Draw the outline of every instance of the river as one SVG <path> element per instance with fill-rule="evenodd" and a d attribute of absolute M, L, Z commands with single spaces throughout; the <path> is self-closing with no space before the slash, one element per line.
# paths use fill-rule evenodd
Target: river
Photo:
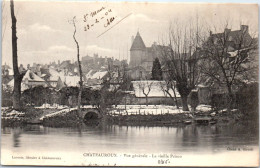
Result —
<path fill-rule="evenodd" d="M 56 128 L 46 127 L 39 125 L 28 125 L 24 127 L 16 128 L 12 128 L 6 127 L 1 129 L 2 133 L 1 139 L 2 155 L 8 157 L 7 154 L 19 156 L 23 155 L 46 155 L 55 153 L 59 156 L 67 157 L 66 155 L 72 154 L 81 157 L 85 153 L 93 152 L 126 153 L 142 154 L 147 153 L 172 153 L 182 155 L 188 155 L 192 154 L 197 155 L 216 155 L 235 151 L 229 151 L 233 149 L 244 148 L 250 151 L 243 151 L 246 152 L 258 152 L 258 134 L 250 128 L 240 124 L 234 124 L 232 125 L 190 125 L 178 127 L 157 127 L 135 126 L 123 126 L 113 125 L 100 127 L 100 126 L 93 127 L 84 125 L 80 128 Z"/>

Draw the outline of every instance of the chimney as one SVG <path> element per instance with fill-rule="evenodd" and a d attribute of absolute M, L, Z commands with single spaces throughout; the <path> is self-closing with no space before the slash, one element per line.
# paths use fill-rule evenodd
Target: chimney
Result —
<path fill-rule="evenodd" d="M 246 25 L 242 25 L 241 24 L 240 29 L 243 33 L 248 33 L 248 29 L 250 28 Z"/>
<path fill-rule="evenodd" d="M 225 36 L 228 35 L 231 31 L 231 29 L 225 28 L 224 32 Z"/>

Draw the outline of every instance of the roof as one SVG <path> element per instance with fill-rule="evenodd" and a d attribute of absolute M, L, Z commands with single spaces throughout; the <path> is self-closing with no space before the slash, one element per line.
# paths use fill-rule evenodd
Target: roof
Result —
<path fill-rule="evenodd" d="M 71 65 L 70 60 L 65 60 L 67 61 L 63 61 L 59 66 L 61 68 L 69 68 L 72 64 Z"/>
<path fill-rule="evenodd" d="M 141 98 L 145 97 L 145 94 L 143 93 L 143 89 L 145 93 L 148 93 L 149 87 L 151 87 L 151 89 L 148 95 L 148 97 L 171 97 L 164 91 L 167 89 L 166 82 L 164 81 L 146 80 L 142 81 L 132 81 L 135 96 Z M 177 90 L 175 89 L 176 96 L 179 97 L 181 97 L 180 96 Z M 172 90 L 169 90 L 169 93 L 173 96 L 174 94 Z"/>
<path fill-rule="evenodd" d="M 27 79 L 26 78 L 30 81 L 40 82 L 44 82 L 46 81 L 34 73 L 30 70 L 27 70 L 26 74 L 24 75 L 23 80 Z"/>
<path fill-rule="evenodd" d="M 103 71 L 101 72 L 97 72 L 93 74 L 90 78 L 91 79 L 101 79 L 109 72 L 107 71 Z"/>
<path fill-rule="evenodd" d="M 2 69 L 11 69 L 10 66 L 6 65 L 2 65 Z"/>
<path fill-rule="evenodd" d="M 13 78 L 13 76 L 11 75 L 2 75 L 2 84 L 8 84 Z"/>
<path fill-rule="evenodd" d="M 140 35 L 138 31 L 137 34 L 134 40 L 130 49 L 130 51 L 133 50 L 145 50 L 146 48 L 146 47 L 141 36 Z"/>
<path fill-rule="evenodd" d="M 224 35 L 227 39 L 226 43 L 225 44 L 226 46 L 224 47 L 233 47 L 231 48 L 236 49 L 240 46 L 237 45 L 241 43 L 241 37 L 243 37 L 243 39 L 242 43 L 244 43 L 244 45 L 247 45 L 251 43 L 253 39 L 252 38 L 248 32 L 248 26 L 242 25 L 240 30 L 235 30 L 231 31 L 231 29 L 225 29 L 224 32 L 219 33 L 211 34 L 209 38 L 215 38 L 220 39 L 224 37 Z M 243 27 L 247 27 L 247 30 L 243 30 L 242 26 Z"/>
<path fill-rule="evenodd" d="M 88 71 L 89 72 L 85 75 L 87 79 L 91 78 L 94 73 L 95 73 L 95 71 L 91 69 L 92 70 Z"/>
<path fill-rule="evenodd" d="M 93 59 L 93 57 L 87 55 L 82 57 L 82 61 L 94 60 Z"/>
<path fill-rule="evenodd" d="M 41 78 L 30 70 L 27 70 L 27 71 L 23 77 L 21 85 L 21 91 L 23 91 L 27 89 L 28 89 L 28 85 L 24 82 L 26 78 L 27 79 L 29 80 L 27 81 L 34 82 L 39 82 L 39 84 L 45 84 L 45 80 Z M 14 79 L 13 79 L 6 85 L 8 85 L 12 87 L 14 86 Z"/>

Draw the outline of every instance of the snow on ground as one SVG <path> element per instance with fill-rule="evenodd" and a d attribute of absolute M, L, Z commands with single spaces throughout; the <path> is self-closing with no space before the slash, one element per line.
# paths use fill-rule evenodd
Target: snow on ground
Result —
<path fill-rule="evenodd" d="M 5 119 L 17 119 L 20 120 L 23 116 L 24 118 L 25 113 L 14 110 L 11 110 L 13 111 L 6 113 L 8 112 L 4 112 L 2 109 L 3 114 L 2 112 L 2 117 L 0 118 Z"/>
<path fill-rule="evenodd" d="M 63 109 L 68 108 L 68 106 L 55 104 L 51 105 L 47 103 L 45 104 L 41 105 L 43 106 L 35 107 L 37 109 Z"/>
<path fill-rule="evenodd" d="M 19 120 L 23 120 L 23 118 L 15 116 L 3 117 L 2 115 L 1 119 L 12 119 Z"/>
<path fill-rule="evenodd" d="M 69 107 L 65 105 L 54 104 L 52 105 L 46 103 L 46 104 L 41 105 L 43 106 L 35 107 L 37 109 L 68 109 Z M 85 106 L 80 106 L 83 108 L 95 108 L 91 105 L 83 105 Z"/>
<path fill-rule="evenodd" d="M 19 117 L 20 116 L 24 116 L 25 114 L 25 113 L 14 110 L 13 109 L 10 113 L 6 113 L 6 116 L 15 116 Z"/>
<path fill-rule="evenodd" d="M 46 115 L 41 117 L 40 120 L 43 120 L 45 118 L 53 117 L 57 115 L 63 115 L 73 110 L 76 110 L 78 108 L 71 108 L 69 109 L 64 109 L 53 113 L 49 114 Z"/>
<path fill-rule="evenodd" d="M 213 110 L 211 109 L 213 108 L 209 105 L 208 105 L 200 104 L 202 105 L 198 105 L 196 108 L 197 111 L 206 112 Z"/>
<path fill-rule="evenodd" d="M 113 114 L 120 114 L 124 115 L 129 114 L 127 115 L 136 114 L 144 114 L 146 115 L 151 114 L 149 115 L 170 114 L 183 113 L 182 109 L 181 108 L 177 109 L 176 106 L 157 105 L 147 105 L 149 106 L 143 105 L 126 105 L 128 106 L 120 105 L 116 106 L 118 107 L 113 107 L 115 108 L 108 113 Z"/>
<path fill-rule="evenodd" d="M 228 109 L 226 107 L 225 109 L 219 110 L 218 113 L 224 113 L 228 111 Z M 234 113 L 235 112 L 239 112 L 239 110 L 237 109 L 233 109 L 230 111 Z"/>
<path fill-rule="evenodd" d="M 169 114 L 185 113 L 189 113 L 191 111 L 183 111 L 181 107 L 178 110 L 176 106 L 160 105 L 147 105 L 149 106 L 143 105 L 118 105 L 116 108 L 114 105 L 112 110 L 108 113 L 117 115 L 118 114 L 124 115 L 128 114 L 129 115 L 133 114 L 150 115 Z M 211 106 L 207 105 L 200 105 L 195 109 L 198 111 L 204 112 L 208 112 L 211 111 Z M 189 108 L 191 109 L 190 106 Z"/>
<path fill-rule="evenodd" d="M 70 108 L 67 106 L 58 105 L 57 109 L 62 109 L 59 111 L 55 112 L 45 115 L 40 118 L 40 120 L 43 120 L 44 118 L 53 117 L 57 115 L 63 115 L 71 111 L 76 110 L 77 110 L 76 106 L 75 108 Z M 85 105 L 80 107 L 84 108 L 83 109 L 91 108 L 95 108 L 91 105 Z"/>
<path fill-rule="evenodd" d="M 109 109 L 109 114 L 116 115 L 120 114 L 123 115 L 139 114 L 144 115 L 153 115 L 168 114 L 189 113 L 189 111 L 183 111 L 181 107 L 178 110 L 176 106 L 162 105 L 147 105 L 149 106 L 143 105 L 118 105 L 117 107 L 113 106 L 111 107 L 113 108 Z M 49 114 L 45 115 L 40 118 L 40 120 L 43 120 L 44 118 L 53 117 L 57 115 L 63 115 L 73 110 L 75 110 L 78 108 L 69 108 L 68 106 L 64 106 L 56 104 L 52 105 L 48 104 L 43 104 L 42 106 L 38 107 L 35 108 L 40 109 L 59 109 L 59 111 Z M 23 117 L 24 113 L 13 110 L 9 113 L 5 113 L 3 117 Z M 207 105 L 198 105 L 196 109 L 201 112 L 206 112 L 211 111 L 211 106 Z M 94 108 L 93 106 L 89 105 L 84 105 L 83 108 Z M 3 109 L 2 107 L 2 111 L 4 111 Z"/>
<path fill-rule="evenodd" d="M 1 110 L 2 112 L 7 110 L 11 107 L 1 107 Z"/>
<path fill-rule="evenodd" d="M 94 106 L 90 105 L 85 105 L 80 107 L 84 108 L 96 108 Z"/>

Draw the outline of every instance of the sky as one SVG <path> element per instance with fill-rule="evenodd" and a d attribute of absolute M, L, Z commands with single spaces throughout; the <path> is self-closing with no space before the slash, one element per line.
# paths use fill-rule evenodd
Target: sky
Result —
<path fill-rule="evenodd" d="M 240 29 L 240 24 L 247 24 L 251 33 L 258 31 L 258 6 L 250 4 L 218 4 L 196 3 L 158 3 L 110 2 L 88 2 L 80 1 L 76 2 L 64 1 L 15 1 L 15 10 L 17 21 L 18 51 L 18 63 L 25 65 L 35 63 L 40 63 L 44 64 L 56 61 L 71 60 L 76 62 L 76 54 L 77 50 L 75 42 L 73 38 L 74 29 L 72 21 L 75 15 L 76 25 L 76 38 L 79 44 L 80 50 L 80 57 L 88 55 L 92 56 L 96 52 L 99 56 L 106 57 L 113 57 L 117 59 L 130 59 L 131 36 L 135 36 L 138 30 L 146 46 L 149 47 L 155 42 L 160 43 L 161 39 L 167 36 L 170 23 L 178 21 L 179 24 L 186 25 L 194 21 L 194 18 L 198 18 L 199 24 L 205 26 L 209 29 L 214 31 L 221 31 L 226 20 L 229 20 L 229 28 L 236 30 Z M 2 64 L 12 65 L 11 21 L 10 12 L 10 1 L 4 1 L 2 5 Z M 96 11 L 96 14 L 91 15 Z M 86 28 L 89 24 L 89 29 Z M 214 27 L 219 28 L 215 30 Z"/>

